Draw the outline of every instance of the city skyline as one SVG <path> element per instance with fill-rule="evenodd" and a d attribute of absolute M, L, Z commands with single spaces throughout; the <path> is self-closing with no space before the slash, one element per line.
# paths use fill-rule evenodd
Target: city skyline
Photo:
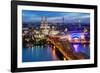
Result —
<path fill-rule="evenodd" d="M 90 23 L 89 25 L 90 19 L 90 15 L 85 13 L 78 13 L 72 12 L 74 13 L 68 12 L 59 12 L 41 11 L 36 11 L 24 10 L 22 13 L 22 20 L 23 18 L 22 25 L 22 31 L 23 47 L 23 57 L 22 55 L 23 60 L 21 61 L 25 62 L 29 62 L 44 61 L 64 60 L 75 60 L 90 59 L 90 46 L 89 48 L 90 42 Z M 69 24 L 66 24 L 67 23 Z"/>
<path fill-rule="evenodd" d="M 47 17 L 48 22 L 57 23 L 63 23 L 61 22 L 68 23 L 78 23 L 79 19 L 81 24 L 82 23 L 89 24 L 90 22 L 90 14 L 88 13 L 84 13 L 70 12 L 60 12 L 46 11 L 40 11 L 26 10 L 22 10 L 22 22 L 25 23 L 32 23 L 41 22 L 41 19 L 43 16 Z M 63 20 L 64 17 L 64 22 Z"/>

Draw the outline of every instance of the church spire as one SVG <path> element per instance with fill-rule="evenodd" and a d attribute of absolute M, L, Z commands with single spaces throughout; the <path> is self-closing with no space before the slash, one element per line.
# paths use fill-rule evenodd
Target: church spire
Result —
<path fill-rule="evenodd" d="M 41 23 L 40 28 L 42 32 L 44 35 L 48 35 L 50 29 L 50 25 L 49 27 L 47 19 L 44 15 L 41 20 Z"/>
<path fill-rule="evenodd" d="M 44 24 L 48 24 L 47 17 L 43 16 L 41 20 L 41 23 Z"/>

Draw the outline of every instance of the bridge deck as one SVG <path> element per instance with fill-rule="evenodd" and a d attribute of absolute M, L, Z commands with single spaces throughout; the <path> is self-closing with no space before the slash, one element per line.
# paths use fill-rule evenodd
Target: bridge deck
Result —
<path fill-rule="evenodd" d="M 66 60 L 71 60 L 84 59 L 85 57 L 86 56 L 80 53 L 75 53 L 74 54 L 73 49 L 68 40 L 63 40 L 56 38 L 53 37 L 48 39 L 59 51 L 63 54 L 64 58 L 68 59 Z"/>

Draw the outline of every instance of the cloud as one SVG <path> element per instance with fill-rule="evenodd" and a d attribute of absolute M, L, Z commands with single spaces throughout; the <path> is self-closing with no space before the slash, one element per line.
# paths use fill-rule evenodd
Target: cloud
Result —
<path fill-rule="evenodd" d="M 48 21 L 51 22 L 55 23 L 59 23 L 63 22 L 63 17 L 64 19 L 64 21 L 67 22 L 77 22 L 79 20 L 83 21 L 83 20 L 89 19 L 90 16 L 89 13 L 83 13 L 69 12 L 55 12 L 41 11 L 23 11 L 22 15 L 23 17 L 23 21 L 26 22 L 34 22 L 41 21 L 41 17 L 44 16 L 46 16 Z M 88 21 L 89 21 L 90 20 L 88 20 Z"/>

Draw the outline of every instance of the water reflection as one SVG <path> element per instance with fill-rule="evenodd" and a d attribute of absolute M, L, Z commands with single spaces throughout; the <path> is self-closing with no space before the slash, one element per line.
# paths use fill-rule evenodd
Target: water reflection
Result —
<path fill-rule="evenodd" d="M 55 58 L 54 58 L 53 54 L 53 50 L 51 46 L 47 45 L 45 46 L 41 45 L 43 46 L 35 46 L 31 48 L 23 48 L 23 57 L 22 55 L 23 59 L 23 62 L 27 62 L 40 61 L 49 61 L 57 59 Z"/>
<path fill-rule="evenodd" d="M 90 49 L 89 44 L 84 44 L 78 43 L 76 44 L 72 44 L 74 48 L 74 52 L 79 53 L 81 53 L 85 55 L 87 60 L 88 59 L 90 58 Z"/>
<path fill-rule="evenodd" d="M 22 57 L 22 61 L 25 62 L 34 62 L 38 61 L 36 62 L 43 61 L 51 61 L 60 59 L 58 55 L 57 57 L 57 52 L 56 51 L 57 49 L 50 45 L 44 45 L 46 46 L 40 45 L 42 46 L 36 45 L 38 46 L 34 46 L 31 48 L 23 48 L 22 55 L 23 53 Z M 89 44 L 72 44 L 72 45 L 74 48 L 74 52 L 77 53 L 81 53 L 85 55 L 87 60 L 88 59 L 90 58 L 90 51 Z"/>

